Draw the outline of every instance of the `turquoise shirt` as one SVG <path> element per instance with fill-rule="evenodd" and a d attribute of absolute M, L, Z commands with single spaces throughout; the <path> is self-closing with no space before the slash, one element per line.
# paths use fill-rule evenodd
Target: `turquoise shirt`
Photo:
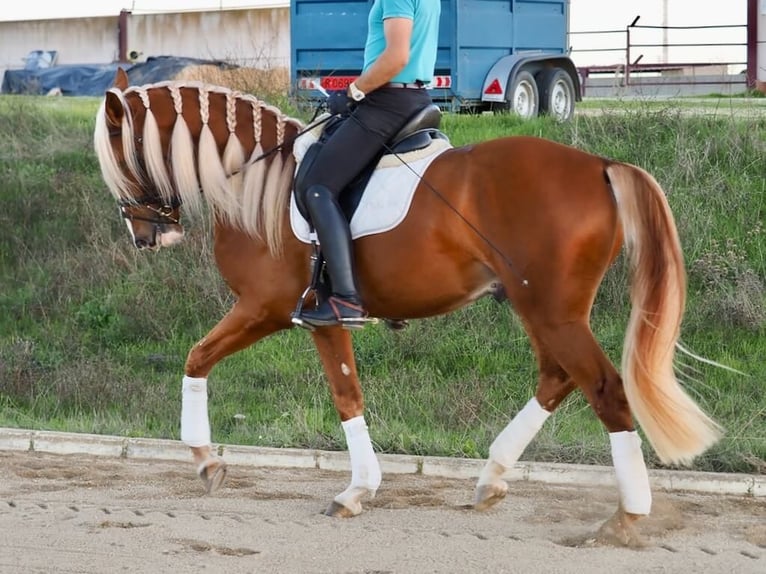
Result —
<path fill-rule="evenodd" d="M 401 72 L 390 81 L 411 83 L 418 80 L 428 83 L 433 79 L 438 43 L 439 20 L 442 0 L 375 0 L 368 17 L 368 34 L 365 49 L 363 70 L 367 70 L 377 59 L 386 48 L 383 21 L 388 18 L 399 17 L 413 20 L 413 29 L 411 38 L 409 62 Z"/>

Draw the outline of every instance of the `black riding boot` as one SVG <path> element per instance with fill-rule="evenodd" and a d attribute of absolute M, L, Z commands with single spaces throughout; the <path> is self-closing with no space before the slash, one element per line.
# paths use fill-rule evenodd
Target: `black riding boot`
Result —
<path fill-rule="evenodd" d="M 321 303 L 316 309 L 303 310 L 299 318 L 309 325 L 316 326 L 342 325 L 351 328 L 361 327 L 369 320 L 359 298 L 355 280 L 350 230 L 346 219 L 332 193 L 325 186 L 314 185 L 306 193 L 305 205 L 317 234 L 331 282 L 332 295 Z"/>

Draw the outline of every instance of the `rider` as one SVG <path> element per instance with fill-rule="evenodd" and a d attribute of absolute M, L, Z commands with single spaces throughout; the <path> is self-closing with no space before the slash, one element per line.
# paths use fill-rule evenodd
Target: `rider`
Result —
<path fill-rule="evenodd" d="M 331 282 L 332 295 L 316 308 L 303 310 L 299 318 L 305 323 L 316 326 L 342 324 L 361 327 L 368 317 L 359 296 L 355 277 L 350 232 L 348 223 L 338 204 L 338 196 L 375 157 L 383 147 L 417 111 L 432 103 L 425 86 L 432 80 L 437 54 L 440 0 L 375 0 L 368 17 L 368 30 L 362 74 L 347 88 L 346 95 L 353 107 L 349 117 L 326 141 L 303 176 L 302 187 L 305 191 L 305 206 L 318 238 Z"/>

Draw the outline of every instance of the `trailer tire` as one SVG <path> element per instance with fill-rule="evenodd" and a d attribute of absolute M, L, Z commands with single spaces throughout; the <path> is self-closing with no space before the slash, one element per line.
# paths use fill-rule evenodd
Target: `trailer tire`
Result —
<path fill-rule="evenodd" d="M 540 114 L 546 114 L 561 122 L 570 120 L 573 116 L 576 96 L 573 80 L 567 72 L 560 68 L 553 67 L 544 69 L 537 74 L 537 85 L 540 97 Z"/>
<path fill-rule="evenodd" d="M 508 110 L 524 119 L 530 119 L 534 117 L 538 114 L 539 104 L 539 94 L 537 84 L 532 74 L 525 70 L 517 72 L 507 96 Z"/>

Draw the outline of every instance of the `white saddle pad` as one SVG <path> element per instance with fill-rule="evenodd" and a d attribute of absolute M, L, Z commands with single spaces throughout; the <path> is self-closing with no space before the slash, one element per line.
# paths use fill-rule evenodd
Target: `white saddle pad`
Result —
<path fill-rule="evenodd" d="M 447 140 L 437 139 L 426 148 L 403 154 L 384 156 L 373 173 L 350 223 L 351 234 L 354 239 L 368 235 L 390 231 L 405 219 L 417 186 L 422 176 L 432 161 L 442 153 L 452 147 Z M 293 233 L 301 242 L 311 243 L 309 224 L 298 211 L 294 196 L 292 193 L 290 208 L 290 220 Z"/>

